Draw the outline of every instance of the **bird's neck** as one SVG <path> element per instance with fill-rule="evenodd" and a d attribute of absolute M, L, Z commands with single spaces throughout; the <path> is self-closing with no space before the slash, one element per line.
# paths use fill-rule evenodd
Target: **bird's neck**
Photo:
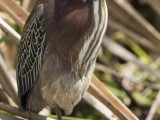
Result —
<path fill-rule="evenodd" d="M 99 48 L 101 42 L 102 36 L 106 27 L 106 22 L 107 18 L 105 0 L 76 0 L 80 2 L 70 2 L 74 0 L 48 0 L 50 4 L 47 5 L 50 7 L 46 7 L 45 13 L 46 12 L 48 16 L 46 16 L 46 26 L 47 26 L 46 30 L 47 34 L 46 39 L 50 40 L 50 45 L 49 49 L 53 49 L 49 51 L 57 52 L 63 56 L 64 58 L 68 59 L 72 58 L 73 61 L 77 61 L 77 59 L 81 59 L 81 61 L 84 61 L 84 59 L 88 60 L 88 58 L 92 57 L 92 54 L 97 52 Z M 79 1 L 83 1 L 83 3 L 81 2 Z M 51 6 L 53 7 L 51 10 Z"/>
<path fill-rule="evenodd" d="M 93 24 L 92 7 L 92 1 L 85 3 L 78 3 L 74 4 L 69 2 L 73 0 L 67 0 L 64 2 L 63 2 L 59 0 L 55 0 L 53 3 L 53 0 L 50 0 L 50 5 L 48 6 L 51 6 L 51 2 L 52 3 L 54 7 L 51 11 L 49 8 L 46 8 L 47 14 L 48 15 L 46 19 L 47 29 L 46 31 L 48 36 L 45 37 L 50 40 L 51 40 L 50 47 L 54 51 L 61 53 L 65 56 L 70 56 L 71 53 L 73 56 L 77 56 L 73 54 L 78 54 L 78 53 L 83 45 L 85 40 L 86 32 L 88 35 L 91 30 Z"/>

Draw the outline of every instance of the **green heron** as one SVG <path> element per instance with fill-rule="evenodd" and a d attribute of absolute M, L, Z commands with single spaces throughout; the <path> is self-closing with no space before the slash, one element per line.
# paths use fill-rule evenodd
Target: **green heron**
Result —
<path fill-rule="evenodd" d="M 94 68 L 97 56 L 98 51 L 100 47 L 101 41 L 106 29 L 108 16 L 106 2 L 105 0 L 38 0 L 38 1 L 26 22 L 22 35 L 18 54 L 17 65 L 17 73 L 18 91 L 20 102 L 21 108 L 34 112 L 38 112 L 44 107 L 48 106 L 55 110 L 58 120 L 62 119 L 61 115 L 61 111 L 68 115 L 72 112 L 74 106 L 81 100 L 82 96 L 87 89 L 90 83 Z"/>

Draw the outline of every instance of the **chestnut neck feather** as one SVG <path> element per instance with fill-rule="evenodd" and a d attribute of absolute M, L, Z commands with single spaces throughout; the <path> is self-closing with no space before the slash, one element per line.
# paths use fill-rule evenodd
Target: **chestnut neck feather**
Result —
<path fill-rule="evenodd" d="M 93 23 L 92 0 L 86 1 L 88 2 L 84 2 L 81 0 L 77 0 L 78 2 L 72 2 L 76 0 L 48 0 L 48 1 L 45 8 L 45 13 L 47 13 L 48 14 L 44 14 L 46 19 L 46 41 L 47 39 L 49 43 L 50 41 L 49 48 L 50 50 L 48 51 L 54 52 L 56 51 L 57 52 L 63 56 L 65 58 L 72 57 L 72 59 L 77 59 L 79 53 L 82 47 L 85 43 L 87 36 L 85 35 L 89 35 L 92 29 Z"/>

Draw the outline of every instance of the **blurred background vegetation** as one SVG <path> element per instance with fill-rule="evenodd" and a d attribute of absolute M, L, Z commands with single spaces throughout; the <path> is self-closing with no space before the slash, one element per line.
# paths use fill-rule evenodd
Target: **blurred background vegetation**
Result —
<path fill-rule="evenodd" d="M 98 57 L 95 72 L 95 74 L 105 85 L 108 88 L 137 116 L 142 120 L 145 120 L 148 116 L 148 120 L 160 120 L 160 67 L 160 33 L 159 35 L 160 27 L 160 0 L 106 0 L 108 5 L 109 11 L 109 17 L 108 28 L 106 32 Z M 11 73 L 15 76 L 15 63 L 17 52 L 17 45 L 11 40 L 0 29 L 0 52 L 4 59 Z M 72 116 L 80 118 L 86 118 L 96 120 L 103 120 L 107 119 L 100 114 L 92 108 L 84 101 L 82 100 L 75 108 Z M 17 25 L 13 19 L 7 14 L 2 10 L 0 13 L 0 17 L 9 23 L 17 32 L 21 34 L 22 30 L 21 26 Z M 34 4 L 34 0 L 29 5 L 27 4 L 29 0 L 16 0 L 17 4 L 22 6 L 26 10 L 30 12 Z M 0 83 L 0 101 L 7 103 L 9 102 Z M 152 115 L 151 119 L 149 119 L 149 115 Z M 1 75 L 0 79 L 2 79 Z"/>

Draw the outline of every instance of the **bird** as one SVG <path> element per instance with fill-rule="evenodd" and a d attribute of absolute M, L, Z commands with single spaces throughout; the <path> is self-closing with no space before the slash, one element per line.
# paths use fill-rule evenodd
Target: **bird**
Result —
<path fill-rule="evenodd" d="M 38 0 L 36 4 L 28 18 L 23 29 L 19 47 L 18 52 L 16 68 L 16 76 L 18 88 L 18 95 L 20 106 L 22 109 L 37 113 L 41 111 L 44 107 L 48 106 L 54 110 L 57 116 L 57 120 L 62 120 L 62 111 L 66 116 L 72 113 L 73 109 L 81 100 L 83 95 L 87 90 L 90 84 L 94 69 L 97 57 L 98 52 L 100 48 L 102 40 L 106 30 L 108 17 L 107 4 L 105 0 Z"/>

